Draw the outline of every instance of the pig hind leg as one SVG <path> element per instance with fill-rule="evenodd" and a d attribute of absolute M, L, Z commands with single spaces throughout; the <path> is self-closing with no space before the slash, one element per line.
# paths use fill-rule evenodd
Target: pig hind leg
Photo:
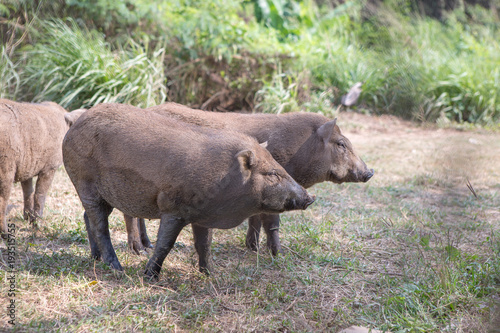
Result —
<path fill-rule="evenodd" d="M 53 169 L 48 171 L 42 172 L 38 175 L 38 178 L 36 183 L 36 187 L 34 195 L 34 210 L 35 214 L 34 218 L 32 222 L 35 222 L 36 218 L 42 217 L 47 193 L 53 180 L 56 170 L 57 169 Z"/>
<path fill-rule="evenodd" d="M 90 185 L 83 188 L 79 186 L 80 189 L 79 194 L 85 210 L 84 217 L 91 249 L 91 256 L 96 259 L 100 258 L 106 263 L 116 270 L 122 271 L 123 269 L 119 262 L 111 242 L 108 218 L 114 208 L 102 198 L 94 187 Z"/>
<path fill-rule="evenodd" d="M 153 248 L 153 246 L 147 234 L 147 232 L 145 224 L 145 219 L 143 218 L 138 218 L 138 226 L 142 244 L 145 248 Z"/>
<path fill-rule="evenodd" d="M 125 214 L 124 216 L 128 238 L 128 245 L 130 250 L 139 255 L 148 248 L 152 248 L 152 245 L 147 235 L 145 226 L 145 222 L 143 218 L 134 218 Z"/>
<path fill-rule="evenodd" d="M 157 280 L 163 263 L 166 257 L 174 245 L 177 238 L 180 232 L 186 224 L 184 220 L 168 214 L 163 214 L 161 218 L 157 241 L 154 252 L 146 266 L 145 275 L 152 280 Z"/>
<path fill-rule="evenodd" d="M 24 200 L 24 218 L 25 220 L 29 220 L 31 222 L 35 221 L 34 202 L 34 197 L 33 178 L 30 178 L 26 180 L 21 182 Z"/>
<path fill-rule="evenodd" d="M 101 253 L 97 244 L 96 238 L 94 234 L 93 230 L 90 226 L 90 224 L 87 212 L 84 212 L 84 219 L 87 232 L 90 245 L 91 249 L 91 257 L 96 260 L 100 260 L 101 258 Z"/>
<path fill-rule="evenodd" d="M 6 239 L 7 239 L 7 222 L 6 218 L 7 204 L 10 194 L 11 189 L 14 182 L 14 171 L 9 173 L 5 173 L 2 178 L 1 176 L 0 183 L 0 237 Z M 0 168 L 0 172 L 5 170 L 2 168 Z"/>
<path fill-rule="evenodd" d="M 210 246 L 212 242 L 212 229 L 206 228 L 199 226 L 193 224 L 192 227 L 193 231 L 194 241 L 195 247 L 199 257 L 199 270 L 203 273 L 209 275 L 210 273 Z"/>

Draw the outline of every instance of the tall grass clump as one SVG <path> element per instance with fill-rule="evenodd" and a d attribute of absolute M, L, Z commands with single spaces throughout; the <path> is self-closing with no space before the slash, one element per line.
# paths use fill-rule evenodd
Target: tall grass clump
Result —
<path fill-rule="evenodd" d="M 2 46 L 0 50 L 0 98 L 5 98 L 14 99 L 17 94 L 20 84 L 20 79 L 19 75 L 17 71 L 17 64 L 14 63 L 9 55 L 5 46 Z"/>
<path fill-rule="evenodd" d="M 25 69 L 22 84 L 34 101 L 50 100 L 56 102 L 69 109 L 84 107 L 90 107 L 97 103 L 110 102 L 129 103 L 141 107 L 145 107 L 163 102 L 166 97 L 166 90 L 163 63 L 164 49 L 159 48 L 151 52 L 144 47 L 131 42 L 123 47 L 113 51 L 100 33 L 79 28 L 73 20 L 67 20 L 68 24 L 60 20 L 45 21 L 45 29 L 40 42 L 24 50 Z"/>
<path fill-rule="evenodd" d="M 461 122 L 465 121 L 473 123 L 489 123 L 500 120 L 500 44 L 498 40 L 500 35 L 490 28 L 484 26 L 479 33 L 472 31 L 470 27 L 464 25 L 456 20 L 454 16 L 450 16 L 447 24 L 438 26 L 436 23 L 427 21 L 420 24 L 415 39 L 421 47 L 421 65 L 428 71 L 427 94 L 431 101 L 430 107 L 437 113 L 450 119 Z"/>

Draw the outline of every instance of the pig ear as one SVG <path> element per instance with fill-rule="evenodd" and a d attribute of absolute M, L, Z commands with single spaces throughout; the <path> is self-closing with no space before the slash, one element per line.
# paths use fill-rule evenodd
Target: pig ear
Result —
<path fill-rule="evenodd" d="M 323 139 L 325 143 L 329 141 L 332 135 L 336 124 L 337 118 L 335 118 L 335 119 L 324 124 L 320 127 L 318 128 L 317 132 L 319 136 Z"/>
<path fill-rule="evenodd" d="M 251 174 L 251 170 L 255 164 L 255 155 L 253 151 L 249 150 L 244 150 L 239 152 L 236 156 L 238 160 L 240 167 L 240 172 L 242 173 L 244 181 L 245 182 L 249 179 Z"/>
<path fill-rule="evenodd" d="M 268 144 L 268 141 L 264 141 L 266 142 L 260 143 L 260 147 L 261 145 L 263 148 L 267 148 Z"/>
<path fill-rule="evenodd" d="M 64 117 L 67 124 L 71 127 L 76 121 L 86 110 L 87 109 L 78 109 L 71 112 L 66 113 Z"/>

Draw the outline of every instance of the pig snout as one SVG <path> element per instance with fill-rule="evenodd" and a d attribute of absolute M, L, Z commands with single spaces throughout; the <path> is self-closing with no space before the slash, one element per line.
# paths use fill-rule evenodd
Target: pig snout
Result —
<path fill-rule="evenodd" d="M 301 208 L 302 209 L 304 210 L 313 203 L 314 203 L 314 202 L 316 198 L 316 196 L 314 195 L 310 196 L 312 195 L 307 194 L 307 198 L 308 197 L 304 202 L 304 203 Z"/>
<path fill-rule="evenodd" d="M 285 210 L 304 210 L 315 201 L 315 195 L 311 196 L 304 188 L 299 185 L 296 186 L 299 188 L 286 202 L 285 205 Z"/>
<path fill-rule="evenodd" d="M 358 182 L 366 182 L 370 180 L 373 176 L 374 174 L 374 169 L 369 169 L 363 160 L 361 160 L 358 156 L 358 160 L 353 169 L 351 169 L 351 174 L 343 181 Z"/>
<path fill-rule="evenodd" d="M 374 169 L 370 169 L 368 170 L 363 174 L 362 179 L 363 182 L 366 182 L 371 179 L 374 174 Z"/>

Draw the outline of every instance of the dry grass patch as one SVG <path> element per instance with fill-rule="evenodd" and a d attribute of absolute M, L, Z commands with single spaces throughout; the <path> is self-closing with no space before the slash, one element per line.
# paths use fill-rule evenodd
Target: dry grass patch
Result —
<path fill-rule="evenodd" d="M 500 134 L 421 128 L 391 117 L 368 117 L 351 113 L 339 115 L 339 124 L 368 164 L 376 170 L 375 177 L 366 184 L 318 184 L 310 190 L 318 196 L 317 202 L 305 212 L 283 214 L 281 233 L 284 252 L 274 259 L 263 247 L 257 254 L 246 250 L 244 243 L 246 224 L 230 230 L 216 230 L 212 247 L 215 271 L 210 278 L 199 273 L 190 228 L 183 229 L 174 249 L 167 258 L 158 284 L 145 283 L 142 274 L 148 256 L 135 256 L 127 248 L 125 227 L 119 212 L 112 213 L 110 224 L 114 246 L 125 271 L 118 274 L 102 263 L 90 261 L 81 204 L 63 168 L 57 173 L 46 207 L 46 216 L 36 231 L 22 219 L 22 196 L 20 186 L 16 186 L 10 202 L 15 205 L 8 218 L 17 225 L 17 330 L 22 331 L 216 331 L 230 332 L 255 331 L 334 332 L 354 324 L 396 332 L 487 332 L 499 315 L 494 301 L 499 294 L 500 266 L 498 259 L 500 244 L 499 212 L 500 202 Z M 148 224 L 152 242 L 156 240 L 157 220 Z M 0 327 L 9 327 L 3 311 L 0 317 Z M 477 199 L 466 186 L 468 178 L 477 194 Z M 6 264 L 6 253 L 2 244 L 2 269 Z M 0 282 L 5 286 L 7 274 L 2 271 Z M 2 304 L 6 294 L 2 289 Z"/>

